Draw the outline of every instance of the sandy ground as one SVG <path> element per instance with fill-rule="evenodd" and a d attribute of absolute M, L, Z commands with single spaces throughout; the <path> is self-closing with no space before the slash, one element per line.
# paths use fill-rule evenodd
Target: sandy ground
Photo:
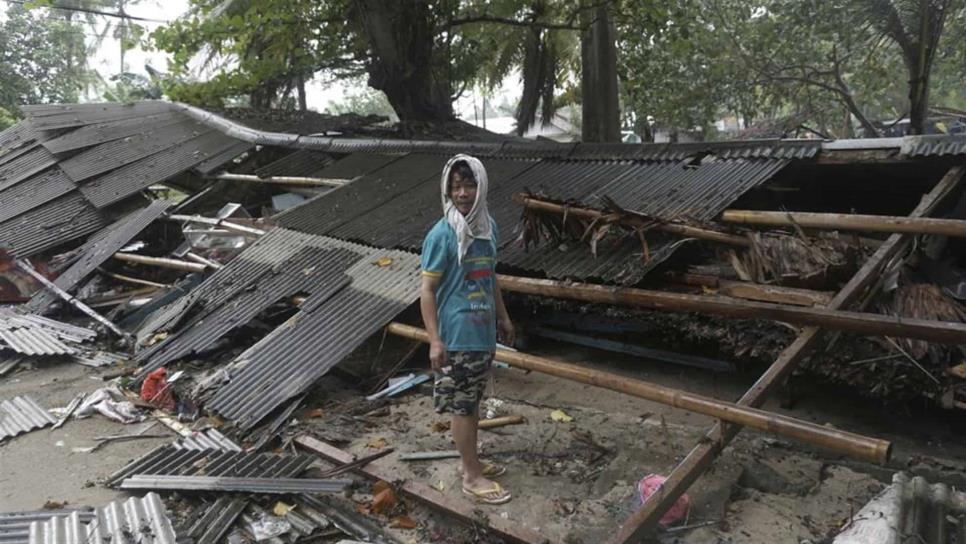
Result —
<path fill-rule="evenodd" d="M 711 419 L 635 398 L 534 373 L 498 369 L 488 395 L 501 400 L 504 413 L 525 416 L 527 423 L 480 434 L 487 457 L 507 465 L 509 471 L 501 481 L 515 494 L 508 505 L 479 508 L 537 530 L 553 542 L 592 544 L 604 540 L 639 504 L 635 483 L 648 473 L 668 474 L 702 436 Z M 886 408 L 822 387 L 814 387 L 790 411 L 770 402 L 767 409 L 896 441 L 894 459 L 887 467 L 875 467 L 753 431 L 744 431 L 690 491 L 691 506 L 687 525 L 709 525 L 663 535 L 662 542 L 701 543 L 794 543 L 826 541 L 900 468 L 960 487 L 966 486 L 966 440 L 961 435 L 962 421 Z M 433 413 L 427 386 L 379 405 L 362 401 L 352 379 L 337 371 L 320 382 L 300 416 L 300 423 L 287 427 L 287 433 L 309 432 L 361 456 L 392 446 L 396 452 L 378 462 L 403 478 L 427 483 L 459 501 L 470 500 L 462 494 L 456 459 L 404 463 L 397 458 L 401 452 L 453 449 L 445 418 Z M 141 424 L 127 426 L 96 416 L 83 421 L 70 420 L 59 430 L 41 429 L 0 444 L 0 512 L 40 509 L 49 501 L 96 507 L 125 495 L 97 484 L 130 461 L 175 437 L 160 423 L 151 430 L 172 437 L 111 444 L 92 454 L 73 451 L 93 444 L 93 436 L 135 432 Z M 724 399 L 736 399 L 753 382 L 754 376 L 716 375 L 555 344 L 531 347 L 537 353 Z M 48 409 L 65 405 L 77 394 L 103 387 L 97 371 L 78 365 L 65 364 L 19 372 L 0 381 L 0 399 L 27 393 Z M 400 508 L 419 522 L 418 529 L 392 531 L 401 543 L 491 541 L 484 532 L 454 523 L 445 516 L 406 500 Z M 348 498 L 362 506 L 370 500 L 371 484 L 358 476 Z M 559 408 L 574 419 L 569 422 L 554 422 L 549 415 Z M 314 407 L 322 407 L 322 417 L 304 418 Z M 390 518 L 376 516 L 377 523 L 387 524 Z"/>
<path fill-rule="evenodd" d="M 9 512 L 42 509 L 46 503 L 66 503 L 72 506 L 99 506 L 126 495 L 97 484 L 132 460 L 163 444 L 170 442 L 172 438 L 110 443 L 91 453 L 74 452 L 74 448 L 83 448 L 95 445 L 94 436 L 134 433 L 146 423 L 126 425 L 96 415 L 82 420 L 71 419 L 58 429 L 43 428 L 6 440 L 0 446 L 0 512 Z M 78 364 L 64 363 L 20 372 L 0 380 L 0 400 L 26 394 L 48 409 L 66 406 L 78 393 L 94 391 L 106 383 L 96 377 L 99 371 Z M 147 434 L 175 434 L 159 423 L 149 430 Z"/>
<path fill-rule="evenodd" d="M 524 416 L 528 423 L 481 434 L 482 449 L 490 459 L 506 464 L 509 470 L 501 480 L 515 495 L 507 505 L 483 507 L 486 512 L 519 522 L 557 542 L 601 543 L 639 504 L 635 483 L 648 473 L 668 474 L 698 441 L 712 420 L 643 400 L 534 373 L 498 369 L 488 394 L 503 401 L 505 413 Z M 880 467 L 856 461 L 754 431 L 744 431 L 690 491 L 691 507 L 686 525 L 712 524 L 662 536 L 664 542 L 699 543 L 715 542 L 794 543 L 826 541 L 899 470 L 907 470 L 962 487 L 966 472 L 963 460 L 964 440 L 959 436 L 955 422 L 895 413 L 824 388 L 814 389 L 791 411 L 772 403 L 767 408 L 797 417 L 894 440 L 895 454 L 890 466 Z M 434 486 L 456 500 L 469 500 L 461 494 L 457 460 L 399 462 L 397 453 L 453 449 L 449 433 L 443 429 L 446 418 L 434 414 L 427 386 L 418 391 L 391 401 L 387 416 L 357 417 L 373 406 L 358 404 L 349 418 L 338 408 L 320 419 L 302 423 L 321 438 L 349 440 L 345 448 L 360 456 L 372 454 L 381 447 L 394 447 L 397 451 L 378 462 L 400 476 Z M 754 377 L 716 376 L 610 356 L 602 369 L 722 398 L 738 398 Z M 463 542 L 478 536 L 469 532 L 447 537 L 433 518 L 423 517 L 424 529 L 409 536 L 418 542 Z M 602 352 L 545 345 L 542 352 L 561 359 L 584 362 L 604 357 Z M 559 408 L 574 418 L 571 422 L 553 422 L 549 414 Z M 335 380 L 322 386 L 330 395 L 344 393 L 344 385 Z M 589 438 L 611 451 L 603 456 L 583 439 Z M 364 503 L 365 495 L 353 497 Z"/>

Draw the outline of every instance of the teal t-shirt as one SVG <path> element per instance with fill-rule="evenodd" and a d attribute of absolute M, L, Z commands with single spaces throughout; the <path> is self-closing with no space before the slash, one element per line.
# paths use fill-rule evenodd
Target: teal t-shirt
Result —
<path fill-rule="evenodd" d="M 436 293 L 439 334 L 448 351 L 494 351 L 496 342 L 495 276 L 497 237 L 496 223 L 491 219 L 493 240 L 474 239 L 463 260 L 462 265 L 458 264 L 458 246 L 456 233 L 444 217 L 427 234 L 422 246 L 421 263 L 422 274 L 441 278 Z"/>

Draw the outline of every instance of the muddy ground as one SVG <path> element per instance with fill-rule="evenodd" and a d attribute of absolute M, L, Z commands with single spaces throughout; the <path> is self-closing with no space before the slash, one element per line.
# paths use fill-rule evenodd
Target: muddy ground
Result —
<path fill-rule="evenodd" d="M 602 542 L 639 504 L 635 483 L 646 474 L 668 474 L 700 438 L 712 420 L 631 397 L 538 374 L 498 368 L 488 394 L 502 402 L 501 413 L 524 416 L 527 423 L 480 434 L 485 456 L 508 466 L 508 472 L 501 480 L 515 496 L 507 505 L 480 507 L 483 511 L 515 521 L 545 535 L 551 542 Z M 726 542 L 794 543 L 827 541 L 898 470 L 905 470 L 962 488 L 966 483 L 966 438 L 961 436 L 962 420 L 935 412 L 884 407 L 804 380 L 804 395 L 790 411 L 771 403 L 767 409 L 895 441 L 894 459 L 886 468 L 853 461 L 776 437 L 745 430 L 690 491 L 691 506 L 685 525 L 694 528 L 667 533 L 661 541 L 689 543 Z M 453 449 L 444 417 L 434 414 L 428 386 L 383 402 L 367 403 L 346 373 L 334 372 L 320 383 L 285 434 L 305 432 L 333 442 L 362 457 L 389 446 L 397 451 L 378 462 L 403 478 L 434 486 L 456 500 L 469 500 L 461 494 L 456 459 L 404 463 L 397 458 L 399 453 Z M 97 483 L 135 458 L 172 439 L 151 439 L 111 444 L 92 454 L 74 450 L 92 445 L 94 436 L 134 432 L 142 425 L 124 425 L 97 416 L 81 421 L 71 420 L 59 430 L 37 430 L 0 444 L 0 512 L 38 509 L 52 502 L 96 506 L 124 496 Z M 752 383 L 754 376 L 716 375 L 556 344 L 531 346 L 533 352 L 576 362 L 597 361 L 590 366 L 725 399 L 736 399 Z M 0 380 L 0 400 L 27 392 L 48 409 L 65 405 L 76 395 L 105 385 L 95 376 L 105 372 L 70 363 L 20 372 Z M 409 500 L 395 512 L 405 511 L 420 525 L 415 529 L 391 531 L 402 542 L 465 542 L 490 540 L 482 531 L 462 526 Z M 359 478 L 346 498 L 362 509 L 368 503 L 371 484 Z M 573 421 L 553 421 L 550 413 L 562 409 Z M 159 424 L 150 430 L 175 436 Z M 380 523 L 388 524 L 390 517 L 375 516 Z"/>

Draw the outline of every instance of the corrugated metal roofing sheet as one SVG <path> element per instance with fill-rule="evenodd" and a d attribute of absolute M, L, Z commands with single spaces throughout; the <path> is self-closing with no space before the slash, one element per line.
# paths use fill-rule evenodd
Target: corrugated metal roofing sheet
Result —
<path fill-rule="evenodd" d="M 231 331 L 246 324 L 270 306 L 299 294 L 310 295 L 304 304 L 311 305 L 317 299 L 323 300 L 351 281 L 343 272 L 348 265 L 359 258 L 358 254 L 346 250 L 315 248 L 303 248 L 298 252 L 266 267 L 253 267 L 263 273 L 241 281 L 233 274 L 216 274 L 207 280 L 217 282 L 219 286 L 206 289 L 230 290 L 229 300 L 198 299 L 202 310 L 177 332 L 170 335 L 163 341 L 138 354 L 137 361 L 150 361 L 142 373 L 195 353 L 199 353 Z"/>
<path fill-rule="evenodd" d="M 756 160 L 734 159 L 726 160 L 703 161 L 700 165 L 692 165 L 686 162 L 657 164 L 647 163 L 639 165 L 626 175 L 619 177 L 595 190 L 591 197 L 609 196 L 623 207 L 655 217 L 670 219 L 686 217 L 704 221 L 711 220 L 744 193 L 766 181 L 787 165 L 787 160 Z M 568 194 L 550 193 L 557 198 L 573 198 Z M 576 198 L 582 202 L 586 198 Z"/>
<path fill-rule="evenodd" d="M 175 123 L 165 126 L 144 126 L 141 132 L 123 139 L 107 142 L 73 156 L 61 162 L 60 166 L 76 183 L 138 161 L 179 145 L 184 145 L 212 131 L 209 127 L 200 124 L 188 118 L 180 117 Z"/>
<path fill-rule="evenodd" d="M 358 256 L 348 266 L 341 256 L 329 261 L 330 271 L 344 273 L 352 282 L 322 296 L 311 296 L 303 303 L 298 313 L 243 353 L 223 373 L 231 379 L 215 392 L 208 404 L 209 408 L 233 420 L 243 429 L 250 428 L 284 402 L 305 390 L 365 340 L 415 300 L 418 296 L 419 270 L 418 256 L 405 252 L 374 249 L 329 238 L 276 229 L 233 260 L 257 268 L 265 262 L 282 262 L 297 254 L 310 255 L 304 248 L 335 249 L 354 253 Z M 302 269 L 294 260 L 289 266 Z"/>
<path fill-rule="evenodd" d="M 398 248 L 420 251 L 423 238 L 430 228 L 440 219 L 442 211 L 439 190 L 439 172 L 434 172 L 423 181 L 411 189 L 363 213 L 358 214 L 323 234 L 379 247 Z M 513 194 L 504 187 L 520 185 L 515 181 L 539 162 L 524 160 L 487 159 L 485 163 L 491 186 L 490 202 L 509 203 Z M 499 225 L 514 225 L 520 213 L 516 206 L 490 205 L 490 212 Z M 372 197 L 367 187 L 360 185 L 358 193 L 362 199 L 377 202 L 381 199 Z M 314 207 L 316 211 L 326 210 L 329 205 L 320 200 Z M 500 237 L 506 241 L 512 234 L 501 230 Z"/>
<path fill-rule="evenodd" d="M 109 220 L 95 208 L 76 190 L 57 198 L 44 205 L 21 214 L 16 217 L 0 223 L 0 244 L 9 248 L 11 254 L 18 258 L 29 256 L 96 232 L 108 224 Z"/>
<path fill-rule="evenodd" d="M 236 492 L 267 494 L 332 493 L 341 491 L 350 484 L 351 480 L 336 480 L 285 478 L 244 478 L 200 476 L 135 475 L 124 480 L 121 484 L 121 489 L 141 489 Z"/>
<path fill-rule="evenodd" d="M 957 135 L 953 136 L 945 135 L 926 135 L 922 136 L 908 136 L 904 138 L 901 148 L 901 154 L 912 157 L 923 157 L 957 155 L 962 155 L 966 154 L 966 135 Z"/>
<path fill-rule="evenodd" d="M 0 198 L 0 223 L 13 218 L 20 214 L 41 206 L 76 189 L 76 184 L 66 176 L 60 168 L 55 166 L 41 173 L 14 185 L 3 192 Z"/>
<path fill-rule="evenodd" d="M 327 234 L 343 224 L 360 217 L 366 217 L 371 221 L 374 216 L 368 214 L 383 204 L 394 201 L 420 184 L 438 177 L 440 172 L 448 157 L 441 155 L 411 154 L 372 171 L 356 181 L 317 197 L 309 202 L 324 198 L 321 204 L 298 206 L 276 216 L 280 224 L 295 229 L 316 234 Z M 396 209 L 393 215 L 408 214 L 411 210 Z M 318 215 L 319 209 L 324 209 L 323 215 Z"/>
<path fill-rule="evenodd" d="M 152 202 L 146 207 L 131 213 L 108 227 L 96 238 L 85 244 L 79 251 L 79 258 L 53 282 L 63 290 L 70 292 L 76 284 L 85 278 L 165 212 L 172 204 L 166 201 L 158 200 Z M 26 306 L 32 312 L 43 313 L 51 303 L 60 298 L 48 289 L 44 289 L 33 296 Z"/>
<path fill-rule="evenodd" d="M 282 176 L 293 176 L 318 177 L 320 172 L 327 166 L 333 162 L 332 156 L 324 152 L 302 149 L 289 154 L 256 170 L 256 174 L 261 177 Z"/>
<path fill-rule="evenodd" d="M 38 404 L 31 397 L 24 395 L 0 402 L 0 442 L 8 438 L 56 423 L 56 419 L 45 409 Z"/>
<path fill-rule="evenodd" d="M 55 355 L 74 354 L 76 350 L 62 342 L 57 330 L 27 318 L 32 316 L 19 314 L 12 311 L 0 308 L 0 348 L 7 348 L 24 355 Z M 72 341 L 72 337 L 67 337 Z"/>
<path fill-rule="evenodd" d="M 213 428 L 194 433 L 190 436 L 179 439 L 173 445 L 176 449 L 197 450 L 219 450 L 240 452 L 243 449 L 236 443 L 216 429 Z"/>
<path fill-rule="evenodd" d="M 170 111 L 157 114 L 112 121 L 102 122 L 86 125 L 55 138 L 44 141 L 42 145 L 50 152 L 56 154 L 119 140 L 144 133 L 147 126 L 155 130 L 183 121 L 184 117 L 176 112 Z"/>
<path fill-rule="evenodd" d="M 143 498 L 133 497 L 124 502 L 116 501 L 96 510 L 96 516 L 86 523 L 79 513 L 51 518 L 45 522 L 35 521 L 30 526 L 29 544 L 90 544 L 94 543 L 129 544 L 176 544 L 176 534 L 160 496 L 155 493 L 149 493 Z"/>
<path fill-rule="evenodd" d="M 204 175 L 209 174 L 224 167 L 255 146 L 246 142 L 237 141 L 224 150 L 220 152 L 213 154 L 208 158 L 196 165 L 193 169 Z"/>
<path fill-rule="evenodd" d="M 87 523 L 95 517 L 92 509 L 60 509 L 58 510 L 46 510 L 0 514 L 0 544 L 29 544 L 30 525 L 35 521 L 43 522 L 56 517 L 67 517 L 75 513 L 81 523 Z"/>
<path fill-rule="evenodd" d="M 755 140 L 650 144 L 610 144 L 584 143 L 578 144 L 568 158 L 588 158 L 633 159 L 652 161 L 680 161 L 711 154 L 720 159 L 805 159 L 815 157 L 821 149 L 822 140 L 776 140 Z"/>
<path fill-rule="evenodd" d="M 57 163 L 56 159 L 52 154 L 42 147 L 36 146 L 14 159 L 0 166 L 0 191 L 4 190 L 44 170 Z"/>
<path fill-rule="evenodd" d="M 561 160 L 483 159 L 491 184 L 488 201 L 491 214 L 499 227 L 501 243 L 500 263 L 524 270 L 542 272 L 554 278 L 596 278 L 628 284 L 639 281 L 644 274 L 669 256 L 677 246 L 661 243 L 649 248 L 653 258 L 642 264 L 640 243 L 634 239 L 611 246 L 602 244 L 595 259 L 587 247 L 574 245 L 563 252 L 556 247 L 537 248 L 527 251 L 510 243 L 517 238 L 521 207 L 512 200 L 515 194 L 523 192 L 543 193 L 556 199 L 599 204 L 594 197 L 608 196 L 627 208 L 659 217 L 685 216 L 700 220 L 709 220 L 747 191 L 768 180 L 789 163 L 784 159 L 716 159 L 707 157 L 702 160 L 649 162 L 622 160 Z M 425 234 L 441 216 L 438 179 L 442 161 L 415 161 L 416 155 L 410 155 L 338 189 L 317 197 L 278 216 L 279 223 L 289 228 L 383 247 L 402 248 L 418 251 Z M 411 181 L 386 191 L 386 180 L 403 177 Z"/>
<path fill-rule="evenodd" d="M 94 330 L 65 323 L 33 314 L 23 313 L 16 316 L 22 322 L 31 324 L 45 329 L 62 340 L 73 343 L 81 343 L 90 341 L 95 339 L 98 334 Z"/>
<path fill-rule="evenodd" d="M 143 117 L 171 111 L 172 104 L 161 101 L 142 101 L 134 103 L 99 103 L 77 104 L 32 105 L 21 107 L 28 117 L 35 130 L 48 130 L 81 126 L 96 123 Z"/>
<path fill-rule="evenodd" d="M 0 164 L 6 162 L 8 157 L 12 151 L 18 150 L 34 142 L 36 137 L 35 132 L 29 122 L 21 122 L 11 126 L 0 132 Z"/>
<path fill-rule="evenodd" d="M 299 476 L 317 459 L 311 455 L 282 455 L 267 453 L 251 453 L 239 451 L 209 450 L 192 450 L 180 448 L 173 445 L 167 445 L 159 448 L 134 461 L 111 476 L 106 483 L 114 487 L 126 478 L 137 475 L 198 475 L 226 477 L 275 478 L 293 478 Z"/>
<path fill-rule="evenodd" d="M 155 183 L 161 182 L 190 169 L 209 158 L 218 154 L 235 145 L 237 141 L 214 131 L 210 131 L 117 169 L 81 185 L 80 190 L 96 207 L 101 208 L 121 200 Z"/>

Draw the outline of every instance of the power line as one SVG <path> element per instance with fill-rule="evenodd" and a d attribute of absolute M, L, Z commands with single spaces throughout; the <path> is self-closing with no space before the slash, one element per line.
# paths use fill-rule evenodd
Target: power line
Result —
<path fill-rule="evenodd" d="M 109 17 L 139 21 L 168 24 L 172 21 L 140 17 L 126 14 L 109 12 L 79 7 L 71 7 L 51 5 L 40 6 L 62 11 L 86 13 Z M 9 3 L 21 5 L 27 4 L 26 0 L 2 0 Z"/>

